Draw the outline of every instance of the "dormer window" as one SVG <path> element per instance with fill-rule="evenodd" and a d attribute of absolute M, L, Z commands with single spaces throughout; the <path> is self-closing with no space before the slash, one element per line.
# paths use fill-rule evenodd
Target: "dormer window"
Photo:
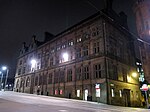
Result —
<path fill-rule="evenodd" d="M 82 41 L 82 39 L 81 38 L 77 38 L 77 43 Z"/>
<path fill-rule="evenodd" d="M 71 41 L 69 41 L 68 45 L 70 46 L 74 45 L 74 43 L 72 39 Z"/>

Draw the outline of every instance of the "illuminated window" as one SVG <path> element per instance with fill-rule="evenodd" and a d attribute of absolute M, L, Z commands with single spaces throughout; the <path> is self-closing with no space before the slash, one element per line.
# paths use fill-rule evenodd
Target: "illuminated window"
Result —
<path fill-rule="evenodd" d="M 68 43 L 69 47 L 70 46 L 74 45 L 73 39 L 72 41 L 71 39 Z"/>
<path fill-rule="evenodd" d="M 115 97 L 114 90 L 112 87 L 111 92 L 112 97 Z"/>
<path fill-rule="evenodd" d="M 119 90 L 119 96 L 122 97 L 122 90 Z"/>
<path fill-rule="evenodd" d="M 57 95 L 58 94 L 58 90 L 55 90 L 55 95 Z"/>
<path fill-rule="evenodd" d="M 77 90 L 77 97 L 80 97 L 80 90 Z"/>
<path fill-rule="evenodd" d="M 81 38 L 77 38 L 77 43 L 82 41 L 82 39 Z"/>
<path fill-rule="evenodd" d="M 60 95 L 62 95 L 63 94 L 63 90 L 60 90 Z"/>

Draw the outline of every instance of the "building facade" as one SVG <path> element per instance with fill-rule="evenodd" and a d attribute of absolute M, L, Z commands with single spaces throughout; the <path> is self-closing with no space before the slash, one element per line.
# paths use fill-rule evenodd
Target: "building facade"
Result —
<path fill-rule="evenodd" d="M 141 60 L 144 73 L 145 78 L 148 82 L 149 84 L 150 82 L 150 60 L 149 62 L 150 58 L 150 18 L 149 20 L 150 16 L 150 1 L 148 0 L 137 0 L 134 6 L 134 10 L 136 21 L 137 32 L 139 37 L 138 44 L 140 52 L 140 60 Z"/>
<path fill-rule="evenodd" d="M 133 39 L 131 34 L 122 26 L 113 19 L 106 15 L 104 10 L 101 12 L 99 12 L 75 25 L 61 33 L 53 37 L 53 39 L 41 44 L 34 38 L 32 42 L 29 47 L 23 46 L 19 57 L 18 58 L 17 68 L 15 78 L 15 82 L 14 91 L 35 94 L 47 95 L 54 96 L 72 98 L 85 100 L 96 101 L 103 103 L 115 105 L 128 106 L 140 106 L 141 104 L 140 100 L 141 96 L 141 93 L 139 89 L 138 74 L 134 75 L 132 74 L 136 72 L 135 57 Z"/>

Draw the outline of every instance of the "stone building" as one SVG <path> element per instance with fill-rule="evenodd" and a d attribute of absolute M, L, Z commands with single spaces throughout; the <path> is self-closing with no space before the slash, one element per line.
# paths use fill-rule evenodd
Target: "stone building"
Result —
<path fill-rule="evenodd" d="M 134 8 L 134 10 L 136 21 L 137 32 L 139 37 L 138 42 L 138 44 L 140 52 L 140 60 L 141 60 L 144 73 L 145 78 L 150 84 L 150 60 L 149 62 L 150 58 L 150 0 L 137 0 L 135 4 L 133 10 Z"/>
<path fill-rule="evenodd" d="M 15 78 L 15 82 L 14 91 L 35 94 L 47 95 L 79 99 L 95 101 L 114 105 L 129 106 L 140 106 L 140 94 L 138 78 L 135 73 L 136 71 L 134 47 L 134 40 L 132 36 L 128 31 L 126 21 L 127 20 L 126 16 L 122 11 L 118 16 L 111 8 L 108 4 L 107 8 L 95 14 L 73 26 L 64 31 L 59 34 L 54 36 L 46 32 L 46 37 L 45 42 L 38 42 L 34 36 L 31 44 L 27 47 L 24 43 L 21 50 L 20 55 L 18 58 L 17 68 Z"/>

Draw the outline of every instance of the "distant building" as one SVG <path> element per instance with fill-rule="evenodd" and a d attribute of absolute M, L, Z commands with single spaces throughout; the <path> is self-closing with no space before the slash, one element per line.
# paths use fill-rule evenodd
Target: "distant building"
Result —
<path fill-rule="evenodd" d="M 49 34 L 49 39 L 43 43 L 39 42 L 34 38 L 32 42 L 28 48 L 25 44 L 23 44 L 18 61 L 15 79 L 14 91 L 21 92 L 36 94 L 56 96 L 63 97 L 79 99 L 95 101 L 114 105 L 129 106 L 140 106 L 141 104 L 140 100 L 141 94 L 139 87 L 138 77 L 136 73 L 135 75 L 136 69 L 134 47 L 134 40 L 131 34 L 127 30 L 126 15 L 122 12 L 118 15 L 113 11 L 110 4 L 107 7 L 107 8 L 97 13 L 75 25 L 59 34 L 55 36 Z"/>
<path fill-rule="evenodd" d="M 134 11 L 136 19 L 136 21 L 137 31 L 140 38 L 138 43 L 139 45 L 140 55 L 141 63 L 142 61 L 142 65 L 144 72 L 145 78 L 150 84 L 150 0 L 137 0 L 137 1 L 134 6 Z"/>

